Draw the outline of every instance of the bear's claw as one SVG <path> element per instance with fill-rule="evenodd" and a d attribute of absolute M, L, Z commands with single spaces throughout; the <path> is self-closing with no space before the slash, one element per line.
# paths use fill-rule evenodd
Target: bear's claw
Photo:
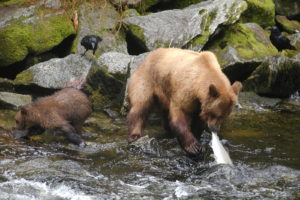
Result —
<path fill-rule="evenodd" d="M 204 145 L 200 144 L 198 141 L 194 141 L 194 142 L 184 148 L 186 152 L 192 155 L 198 155 L 204 153 L 206 149 Z"/>

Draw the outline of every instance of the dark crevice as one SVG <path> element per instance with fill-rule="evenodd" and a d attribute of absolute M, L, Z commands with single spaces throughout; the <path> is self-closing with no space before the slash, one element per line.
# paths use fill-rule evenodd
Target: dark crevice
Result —
<path fill-rule="evenodd" d="M 135 36 L 130 33 L 126 33 L 127 50 L 130 55 L 138 55 L 149 51 L 143 42 L 139 41 L 140 40 L 135 37 Z"/>
<path fill-rule="evenodd" d="M 252 73 L 261 63 L 262 62 L 251 62 L 247 63 L 236 63 L 223 69 L 223 71 L 232 83 L 235 81 L 241 81 L 241 82 L 247 79 Z M 244 70 L 241 70 L 242 69 Z"/>
<path fill-rule="evenodd" d="M 41 87 L 37 85 L 33 84 L 30 85 L 15 85 L 14 88 L 15 92 L 21 94 L 30 94 L 34 99 L 38 97 L 51 95 L 52 94 L 59 89 L 54 89 Z"/>

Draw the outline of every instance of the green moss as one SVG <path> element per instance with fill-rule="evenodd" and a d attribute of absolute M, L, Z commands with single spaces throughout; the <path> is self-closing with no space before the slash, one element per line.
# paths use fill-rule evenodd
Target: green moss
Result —
<path fill-rule="evenodd" d="M 120 106 L 121 101 L 120 97 L 123 90 L 124 86 L 125 83 L 117 79 L 111 75 L 107 73 L 104 69 L 99 67 L 100 66 L 93 66 L 90 70 L 89 75 L 87 78 L 87 86 L 88 84 L 87 90 L 92 94 L 91 99 L 93 105 L 96 109 L 101 108 L 108 106 Z"/>
<path fill-rule="evenodd" d="M 281 25 L 284 30 L 290 33 L 294 33 L 296 30 L 300 31 L 300 23 L 294 20 L 290 20 L 288 19 L 284 16 L 277 15 L 276 17 L 276 21 Z"/>
<path fill-rule="evenodd" d="M 32 3 L 31 4 L 37 1 L 38 0 L 29 0 L 31 1 L 25 0 L 2 0 L 4 1 L 0 2 L 0 7 L 4 6 L 19 5 L 28 4 Z"/>
<path fill-rule="evenodd" d="M 32 82 L 33 80 L 33 75 L 31 71 L 32 70 L 27 70 L 23 72 L 19 74 L 18 74 L 15 80 L 15 83 L 20 84 L 27 84 Z"/>
<path fill-rule="evenodd" d="M 199 11 L 199 15 L 201 16 L 202 20 L 200 25 L 201 29 L 202 30 L 203 30 L 202 34 L 197 36 L 190 41 L 187 45 L 187 46 L 191 47 L 198 46 L 203 47 L 204 45 L 207 41 L 209 37 L 210 33 L 209 28 L 211 23 L 215 18 L 217 13 L 214 11 L 208 15 L 208 13 L 206 9 L 203 9 Z"/>
<path fill-rule="evenodd" d="M 245 59 L 260 59 L 271 55 L 275 55 L 279 52 L 277 50 L 268 40 L 264 40 L 262 36 L 258 34 L 265 34 L 263 33 L 257 33 L 249 28 L 247 25 L 238 23 L 228 28 L 224 33 L 222 37 L 214 41 L 209 49 L 216 53 L 222 66 L 226 65 L 228 61 L 222 57 L 227 53 L 230 47 L 231 48 L 235 49 L 239 57 Z"/>
<path fill-rule="evenodd" d="M 300 71 L 300 62 L 295 62 L 295 60 L 282 57 L 274 57 L 262 63 L 252 74 L 245 83 L 245 89 L 254 91 L 260 94 L 279 97 L 287 97 L 299 89 L 300 83 L 299 77 Z"/>
<path fill-rule="evenodd" d="M 241 22 L 245 23 L 248 22 L 254 22 L 262 26 L 263 27 L 271 26 L 275 24 L 274 20 L 275 16 L 275 5 L 273 1 L 271 0 L 246 0 L 248 4 L 248 9 L 242 14 L 241 18 Z"/>
<path fill-rule="evenodd" d="M 39 54 L 49 50 L 60 43 L 64 39 L 70 35 L 74 33 L 73 27 L 66 15 L 57 15 L 50 17 L 40 17 L 38 21 L 32 24 L 30 23 L 26 24 L 21 22 L 21 20 L 10 23 L 13 25 L 4 28 L 0 30 L 0 49 L 5 49 L 5 51 L 0 51 L 0 66 L 7 66 L 16 62 L 23 60 L 29 53 L 34 54 Z"/>
<path fill-rule="evenodd" d="M 127 27 L 126 28 L 132 36 L 136 38 L 136 40 L 139 44 L 140 46 L 146 50 L 148 50 L 146 46 L 146 40 L 143 29 L 136 25 L 130 24 L 125 26 Z"/>

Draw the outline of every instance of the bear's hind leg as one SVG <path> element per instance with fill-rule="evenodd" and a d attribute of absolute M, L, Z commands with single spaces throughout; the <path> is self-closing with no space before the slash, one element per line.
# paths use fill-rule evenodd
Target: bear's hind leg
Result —
<path fill-rule="evenodd" d="M 150 110 L 153 103 L 153 94 L 152 87 L 149 82 L 150 81 L 140 79 L 140 81 L 130 88 L 129 89 L 128 96 L 130 104 L 130 108 L 129 112 L 127 116 L 128 134 L 128 142 L 130 143 L 137 140 L 138 139 L 142 136 L 142 129 L 144 125 L 145 120 L 146 120 Z"/>

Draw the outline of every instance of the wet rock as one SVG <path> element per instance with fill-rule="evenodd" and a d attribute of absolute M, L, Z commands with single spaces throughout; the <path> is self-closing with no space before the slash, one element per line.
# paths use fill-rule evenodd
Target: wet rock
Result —
<path fill-rule="evenodd" d="M 242 14 L 241 19 L 242 22 L 245 23 L 249 22 L 256 23 L 263 27 L 272 26 L 276 23 L 274 22 L 275 14 L 275 6 L 273 2 L 273 0 L 246 0 L 247 4 L 248 2 L 248 7 L 246 11 Z"/>
<path fill-rule="evenodd" d="M 181 10 L 169 10 L 143 16 L 138 16 L 125 18 L 123 21 L 131 34 L 138 39 L 142 47 L 146 50 L 153 50 L 160 47 L 186 47 L 191 49 L 200 50 L 208 40 L 209 36 L 213 34 L 217 27 L 222 24 L 227 25 L 234 23 L 238 20 L 242 12 L 246 9 L 247 5 L 246 2 L 239 0 L 232 0 L 226 1 L 219 0 L 215 1 L 207 1 L 197 4 L 191 6 Z"/>
<path fill-rule="evenodd" d="M 0 7 L 1 16 L 0 33 L 0 49 L 6 49 L 0 52 L 0 67 L 9 65 L 23 60 L 28 54 L 37 55 L 50 50 L 62 42 L 66 38 L 75 33 L 72 24 L 67 15 L 66 16 L 62 10 L 41 9 L 41 5 L 32 5 L 34 6 L 22 7 L 14 6 Z M 42 10 L 37 14 L 38 10 Z"/>
<path fill-rule="evenodd" d="M 25 105 L 29 103 L 31 103 L 32 99 L 30 95 L 25 95 L 13 93 L 7 92 L 0 92 L 0 104 L 2 108 L 12 108 L 16 109 L 20 107 L 21 106 Z"/>
<path fill-rule="evenodd" d="M 277 13 L 281 15 L 286 16 L 290 18 L 300 14 L 300 1 L 296 0 L 274 0 L 276 10 L 276 14 Z"/>
<path fill-rule="evenodd" d="M 300 30 L 300 23 L 298 21 L 294 20 L 289 20 L 286 16 L 276 15 L 276 22 L 278 22 L 284 30 L 285 31 L 291 33 L 299 32 Z"/>
<path fill-rule="evenodd" d="M 267 56 L 274 55 L 278 53 L 277 49 L 273 46 L 267 34 L 258 24 L 254 23 L 248 23 L 244 24 L 238 23 L 234 25 L 225 30 L 221 37 L 213 41 L 212 42 L 208 49 L 214 52 L 217 56 L 221 66 L 226 74 L 232 80 L 245 80 L 251 73 Z"/>
<path fill-rule="evenodd" d="M 299 78 L 300 74 L 300 60 L 286 57 L 282 56 L 274 56 L 270 57 L 266 60 L 259 66 L 256 69 L 246 81 L 244 82 L 245 90 L 249 90 L 254 91 L 259 94 L 264 95 L 276 97 L 288 97 L 292 94 L 299 90 L 300 90 L 300 82 Z"/>
<path fill-rule="evenodd" d="M 264 111 L 268 110 L 273 109 L 281 102 L 281 99 L 277 98 L 272 98 L 260 96 L 253 92 L 243 92 L 239 94 L 239 103 L 241 106 L 240 110 L 253 111 Z"/>
<path fill-rule="evenodd" d="M 48 61 L 37 64 L 17 75 L 16 80 L 15 78 L 15 83 L 19 84 L 28 85 L 34 84 L 46 88 L 59 89 L 67 86 L 71 86 L 80 87 L 85 80 L 92 65 L 92 62 L 85 57 L 77 54 L 72 54 L 64 58 L 55 58 Z"/>
<path fill-rule="evenodd" d="M 119 20 L 121 17 L 114 7 L 109 4 L 109 3 L 104 6 L 91 8 L 91 6 L 86 2 L 81 5 L 78 12 L 79 18 L 79 27 L 72 51 L 76 53 L 83 53 L 85 49 L 80 43 L 81 40 L 84 36 L 93 34 L 101 37 L 102 41 L 98 45 L 98 49 L 96 52 L 96 58 L 104 52 L 113 51 L 119 51 L 117 52 L 127 53 L 127 47 L 125 37 L 125 33 L 120 29 Z"/>
<path fill-rule="evenodd" d="M 131 151 L 148 154 L 156 155 L 160 156 L 161 154 L 161 149 L 156 139 L 154 138 L 149 138 L 149 136 L 147 135 L 145 136 L 140 138 L 136 141 L 132 143 L 129 144 L 128 147 Z"/>

